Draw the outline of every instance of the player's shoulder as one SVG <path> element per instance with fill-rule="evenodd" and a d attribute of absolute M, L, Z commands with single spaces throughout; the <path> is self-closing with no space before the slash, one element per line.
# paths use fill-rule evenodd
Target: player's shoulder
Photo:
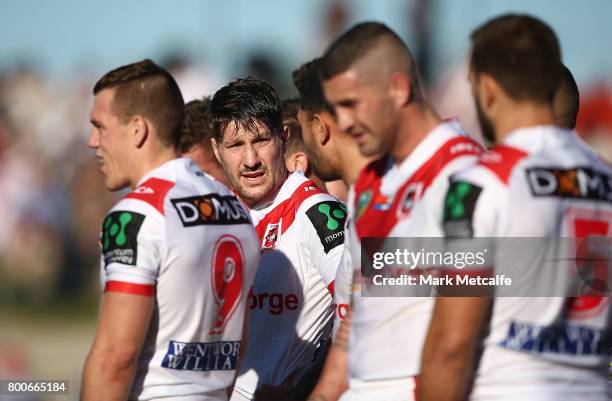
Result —
<path fill-rule="evenodd" d="M 301 201 L 298 209 L 298 213 L 303 213 L 307 210 L 318 204 L 322 203 L 326 203 L 330 202 L 335 203 L 345 204 L 339 200 L 331 195 L 320 190 L 318 192 Z"/>
<path fill-rule="evenodd" d="M 487 151 L 480 156 L 476 165 L 473 168 L 466 170 L 465 175 L 480 180 L 486 180 L 491 184 L 497 183 L 506 186 L 510 183 L 511 178 L 530 157 L 529 153 L 517 147 L 501 145 L 493 148 Z"/>
<path fill-rule="evenodd" d="M 463 168 L 458 169 L 450 175 L 449 179 L 451 183 L 463 182 L 482 187 L 503 189 L 507 187 L 510 181 L 511 176 L 516 172 L 521 163 L 529 154 L 519 149 L 507 146 L 499 146 L 483 153 L 479 158 L 468 164 Z"/>
<path fill-rule="evenodd" d="M 334 197 L 326 193 L 321 193 L 312 196 L 303 202 L 298 212 L 298 217 L 302 223 L 303 232 L 313 236 L 315 231 L 326 253 L 337 246 L 343 243 L 343 235 L 344 227 L 348 212 L 345 204 Z"/>
<path fill-rule="evenodd" d="M 183 170 L 178 172 L 176 179 L 176 184 L 169 193 L 165 205 L 166 209 L 176 211 L 183 225 L 187 227 L 198 225 L 217 225 L 252 224 L 250 216 L 236 195 L 224 184 L 201 171 L 193 162 L 189 161 Z"/>
<path fill-rule="evenodd" d="M 180 158 L 168 161 L 160 166 L 147 173 L 140 183 L 129 193 L 124 198 L 119 201 L 115 208 L 125 208 L 142 213 L 161 216 L 165 216 L 165 209 L 166 201 L 170 194 L 176 190 L 177 186 L 183 185 L 184 177 L 184 172 L 189 164 L 188 160 Z"/>

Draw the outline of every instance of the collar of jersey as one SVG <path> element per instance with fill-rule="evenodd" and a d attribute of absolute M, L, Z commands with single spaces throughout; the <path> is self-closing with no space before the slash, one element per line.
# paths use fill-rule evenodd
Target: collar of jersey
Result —
<path fill-rule="evenodd" d="M 401 162 L 399 166 L 394 163 L 389 156 L 389 162 L 382 179 L 380 190 L 381 194 L 385 196 L 393 196 L 398 189 L 445 143 L 450 139 L 458 135 L 466 135 L 460 127 L 456 119 L 445 121 L 434 128 L 415 148 L 406 159 Z"/>
<path fill-rule="evenodd" d="M 183 165 L 186 169 L 189 164 L 194 163 L 191 159 L 184 157 L 180 157 L 182 158 L 173 159 L 166 162 L 150 171 L 141 178 L 136 186 L 137 187 L 141 185 L 149 179 L 149 178 L 154 177 L 165 179 L 172 181 L 176 181 L 174 172 L 176 168 L 178 168 Z"/>
<path fill-rule="evenodd" d="M 508 134 L 501 144 L 504 146 L 509 146 L 523 151 L 529 154 L 535 153 L 545 148 L 556 147 L 565 142 L 571 141 L 575 141 L 576 137 L 571 130 L 551 125 L 541 125 L 537 126 L 527 127 L 517 129 Z"/>

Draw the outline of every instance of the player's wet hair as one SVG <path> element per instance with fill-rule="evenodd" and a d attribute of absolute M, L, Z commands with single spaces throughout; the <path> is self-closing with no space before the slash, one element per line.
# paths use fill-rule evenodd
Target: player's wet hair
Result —
<path fill-rule="evenodd" d="M 305 148 L 303 140 L 301 127 L 297 119 L 297 116 L 300 105 L 298 99 L 287 99 L 281 102 L 282 116 L 282 121 L 283 125 L 289 128 L 289 134 L 285 148 L 285 154 L 289 155 L 298 151 L 305 151 Z"/>
<path fill-rule="evenodd" d="M 299 107 L 305 111 L 312 115 L 316 113 L 324 111 L 333 114 L 333 108 L 326 102 L 320 78 L 320 68 L 321 58 L 316 58 L 302 65 L 292 73 L 293 82 L 299 93 Z"/>
<path fill-rule="evenodd" d="M 553 113 L 555 118 L 556 124 L 562 127 L 570 129 L 574 129 L 576 125 L 576 122 L 579 109 L 579 90 L 572 74 L 568 68 L 564 65 L 562 65 L 561 79 L 554 95 L 553 102 Z"/>
<path fill-rule="evenodd" d="M 184 119 L 185 111 L 183 98 L 177 83 L 169 72 L 157 65 L 149 59 L 119 67 L 105 74 L 95 85 L 93 91 L 94 95 L 105 89 L 115 89 L 112 105 L 113 111 L 118 117 L 122 123 L 127 123 L 134 115 L 141 115 L 153 124 L 162 143 L 167 146 L 179 147 L 180 131 Z"/>
<path fill-rule="evenodd" d="M 491 75 L 510 97 L 518 101 L 528 100 L 543 103 L 550 103 L 561 78 L 561 55 L 557 38 L 553 30 L 545 23 L 533 17 L 526 15 L 509 14 L 492 19 L 472 32 L 471 36 L 472 44 L 472 51 L 470 65 L 471 72 L 476 74 L 485 73 Z"/>
<path fill-rule="evenodd" d="M 208 123 L 208 106 L 211 98 L 207 96 L 201 99 L 193 100 L 185 104 L 185 119 L 181 129 L 181 133 L 179 149 L 182 154 L 187 152 L 196 145 L 200 145 L 212 154 L 212 148 L 210 141 L 212 134 L 212 129 Z"/>
<path fill-rule="evenodd" d="M 237 127 L 242 127 L 254 133 L 258 133 L 257 123 L 262 124 L 270 135 L 282 135 L 282 125 L 281 106 L 278 93 L 274 87 L 262 80 L 251 77 L 234 80 L 217 91 L 212 98 L 209 105 L 209 121 L 212 127 L 214 138 L 218 141 L 222 140 L 224 131 L 231 122 L 235 123 Z"/>

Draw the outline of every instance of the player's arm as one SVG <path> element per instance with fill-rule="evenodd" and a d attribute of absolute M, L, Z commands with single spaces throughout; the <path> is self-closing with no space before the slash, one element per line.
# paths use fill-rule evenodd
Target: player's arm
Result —
<path fill-rule="evenodd" d="M 462 400 L 466 397 L 474 372 L 475 359 L 485 323 L 489 315 L 492 302 L 490 296 L 480 296 L 460 297 L 446 296 L 437 298 L 425 343 L 422 355 L 419 389 L 419 399 L 425 401 L 441 401 Z M 480 215 L 476 205 L 482 205 L 482 187 L 465 181 L 456 181 L 451 183 L 445 199 L 443 217 L 443 226 L 448 247 L 452 248 L 454 243 L 473 244 L 469 239 L 475 237 L 475 229 L 479 235 L 493 236 L 491 214 L 485 219 L 481 218 L 478 226 L 475 216 Z M 491 266 L 488 260 L 485 265 L 478 267 L 481 275 L 491 274 Z M 450 286 L 441 290 L 462 292 L 462 288 Z M 468 291 L 474 291 L 474 288 L 467 288 Z"/>
<path fill-rule="evenodd" d="M 125 400 L 134 377 L 138 357 L 148 330 L 155 299 L 155 287 L 160 261 L 158 252 L 163 220 L 150 208 L 134 201 L 123 199 L 107 216 L 104 221 L 101 234 L 101 269 L 104 279 L 104 293 L 99 314 L 96 336 L 84 367 L 81 400 L 86 401 Z"/>
<path fill-rule="evenodd" d="M 117 292 L 106 292 L 102 301 L 97 332 L 92 348 L 86 360 L 83 372 L 83 380 L 81 401 L 125 400 L 134 376 L 137 358 L 147 331 L 153 307 L 153 297 Z"/>
<path fill-rule="evenodd" d="M 307 401 L 331 401 L 338 400 L 343 393 L 348 389 L 348 351 L 349 337 L 351 322 L 351 313 L 350 309 L 345 318 L 341 321 L 340 326 L 326 359 L 322 373 L 317 383 Z"/>
<path fill-rule="evenodd" d="M 419 388 L 419 400 L 426 401 L 447 401 L 464 399 L 472 376 L 475 357 L 482 328 L 490 307 L 490 298 L 484 297 L 441 297 L 437 299 L 423 351 Z"/>

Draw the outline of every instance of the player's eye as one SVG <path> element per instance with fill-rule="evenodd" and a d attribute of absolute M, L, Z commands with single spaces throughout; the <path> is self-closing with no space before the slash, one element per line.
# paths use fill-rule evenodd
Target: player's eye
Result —
<path fill-rule="evenodd" d="M 254 140 L 253 142 L 255 143 L 253 144 L 264 145 L 270 142 L 271 141 L 271 137 L 259 137 Z"/>
<path fill-rule="evenodd" d="M 357 101 L 352 99 L 349 99 L 338 102 L 337 106 L 347 108 L 352 108 L 356 106 L 357 105 Z"/>
<path fill-rule="evenodd" d="M 237 149 L 244 145 L 243 144 L 242 142 L 231 142 L 233 143 L 228 143 L 225 147 L 229 149 Z"/>

